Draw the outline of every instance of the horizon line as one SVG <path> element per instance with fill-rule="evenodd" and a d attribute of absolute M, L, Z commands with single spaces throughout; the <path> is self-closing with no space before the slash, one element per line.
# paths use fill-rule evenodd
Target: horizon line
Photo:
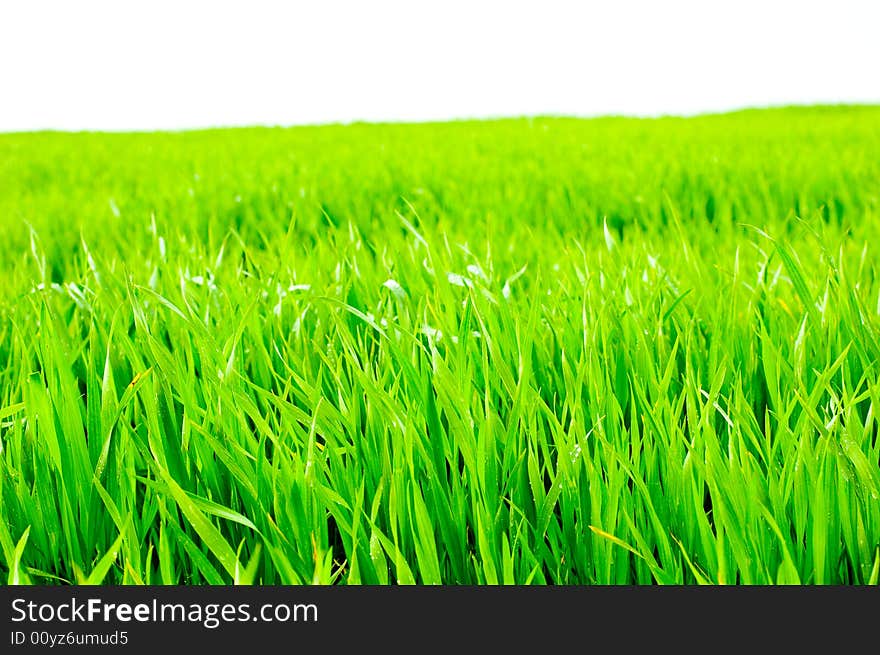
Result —
<path fill-rule="evenodd" d="M 834 110 L 880 108 L 880 99 L 867 101 L 784 103 L 761 105 L 744 105 L 718 110 L 701 110 L 693 112 L 669 112 L 639 113 L 633 112 L 561 113 L 549 112 L 530 114 L 513 114 L 458 115 L 445 118 L 405 119 L 363 119 L 314 121 L 283 123 L 264 122 L 192 125 L 169 128 L 165 127 L 151 128 L 60 128 L 46 127 L 17 130 L 0 130 L 0 137 L 5 136 L 51 134 L 104 134 L 108 135 L 171 134 L 258 129 L 286 129 L 359 126 L 408 126 L 534 120 L 548 119 L 553 120 L 594 120 L 611 119 L 634 120 L 694 119 L 732 115 L 749 112 L 797 110 Z"/>

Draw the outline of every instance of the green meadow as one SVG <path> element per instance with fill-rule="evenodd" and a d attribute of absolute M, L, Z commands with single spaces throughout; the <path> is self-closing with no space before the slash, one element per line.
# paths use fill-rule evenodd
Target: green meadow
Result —
<path fill-rule="evenodd" d="M 543 118 L 441 123 L 232 129 L 143 134 L 43 133 L 0 134 L 0 578 L 12 584 L 878 584 L 880 561 L 880 108 L 840 106 L 754 110 L 689 118 Z"/>

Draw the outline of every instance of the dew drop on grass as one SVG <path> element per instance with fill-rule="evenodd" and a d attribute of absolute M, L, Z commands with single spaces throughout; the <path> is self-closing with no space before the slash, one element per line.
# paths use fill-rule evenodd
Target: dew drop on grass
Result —
<path fill-rule="evenodd" d="M 470 279 L 455 273 L 451 272 L 447 274 L 447 278 L 450 283 L 456 286 L 463 287 L 473 287 L 473 283 Z"/>
<path fill-rule="evenodd" d="M 466 269 L 473 277 L 488 281 L 486 274 L 480 266 L 476 264 L 471 264 L 466 267 Z"/>
<path fill-rule="evenodd" d="M 440 341 L 443 337 L 443 332 L 440 330 L 429 325 L 426 324 L 422 326 L 422 333 L 427 336 L 430 340 L 435 342 Z"/>
<path fill-rule="evenodd" d="M 525 265 L 506 280 L 502 290 L 502 295 L 505 299 L 509 299 L 511 296 L 511 284 L 517 280 L 525 273 L 527 269 L 527 265 Z"/>
<path fill-rule="evenodd" d="M 406 298 L 407 294 L 403 288 L 395 279 L 389 279 L 384 282 L 382 286 L 390 290 L 397 298 L 402 299 Z"/>
<path fill-rule="evenodd" d="M 603 221 L 603 227 L 605 243 L 608 250 L 612 251 L 616 244 L 609 230 L 607 222 L 607 217 Z"/>

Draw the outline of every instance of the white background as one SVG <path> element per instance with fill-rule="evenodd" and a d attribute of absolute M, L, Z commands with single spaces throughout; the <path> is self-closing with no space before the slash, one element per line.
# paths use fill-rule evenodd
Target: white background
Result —
<path fill-rule="evenodd" d="M 629 0 L 598 2 L 441 0 L 398 2 L 384 0 L 281 2 L 252 0 L 237 3 L 148 0 L 89 1 L 0 0 L 0 131 L 42 129 L 171 129 L 221 125 L 317 123 L 362 120 L 416 120 L 543 114 L 686 114 L 751 106 L 824 102 L 880 102 L 880 0 L 789 1 Z"/>

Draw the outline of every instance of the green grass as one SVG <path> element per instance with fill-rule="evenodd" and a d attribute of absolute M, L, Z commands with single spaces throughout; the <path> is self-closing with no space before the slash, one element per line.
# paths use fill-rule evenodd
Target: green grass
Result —
<path fill-rule="evenodd" d="M 563 583 L 810 583 L 877 584 L 880 568 L 880 107 L 773 109 L 687 119 L 545 119 L 415 125 L 367 125 L 153 134 L 0 134 L 0 575 L 10 583 Z"/>

